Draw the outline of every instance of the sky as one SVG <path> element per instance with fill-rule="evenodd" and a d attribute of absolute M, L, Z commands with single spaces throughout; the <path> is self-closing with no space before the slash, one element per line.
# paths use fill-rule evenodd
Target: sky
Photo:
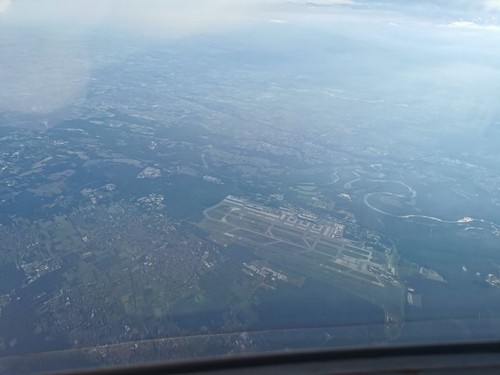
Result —
<path fill-rule="evenodd" d="M 484 12 L 483 16 L 487 17 L 500 14 L 500 0 L 240 0 L 236 1 L 232 0 L 0 0 L 0 12 L 3 18 L 7 17 L 17 21 L 26 20 L 44 20 L 50 22 L 54 20 L 68 21 L 67 20 L 89 23 L 106 21 L 118 23 L 132 22 L 136 25 L 147 21 L 153 26 L 159 26 L 164 23 L 171 22 L 178 26 L 182 24 L 188 29 L 196 29 L 205 26 L 235 21 L 254 16 L 262 12 L 293 5 L 322 6 L 354 6 L 359 5 L 371 7 L 391 5 L 395 8 L 411 5 L 429 7 L 439 7 L 445 10 L 459 10 Z"/>
<path fill-rule="evenodd" d="M 264 18 L 275 19 L 273 13 L 283 14 L 283 10 L 299 12 L 310 11 L 323 12 L 340 11 L 350 8 L 390 9 L 392 11 L 400 12 L 427 17 L 438 14 L 450 17 L 457 27 L 486 27 L 492 30 L 500 25 L 500 0 L 236 0 L 51 0 L 0 0 L 0 26 L 22 24 L 61 24 L 72 27 L 110 26 L 142 32 L 157 36 L 178 37 L 200 33 L 216 32 Z"/>

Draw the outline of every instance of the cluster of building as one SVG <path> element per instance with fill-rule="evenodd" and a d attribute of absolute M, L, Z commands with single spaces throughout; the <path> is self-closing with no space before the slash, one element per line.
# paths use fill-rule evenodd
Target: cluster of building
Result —
<path fill-rule="evenodd" d="M 221 185 L 225 184 L 219 178 L 207 175 L 204 175 L 203 178 L 205 181 L 216 184 Z"/>
<path fill-rule="evenodd" d="M 305 210 L 297 211 L 284 206 L 277 209 L 249 202 L 244 199 L 230 195 L 225 198 L 226 202 L 246 209 L 250 212 L 271 220 L 278 220 L 289 226 L 316 234 L 331 238 L 342 238 L 345 227 L 344 225 L 336 222 L 321 220 L 314 214 Z"/>
<path fill-rule="evenodd" d="M 61 268 L 61 265 L 54 259 L 48 259 L 50 260 L 36 261 L 29 263 L 25 262 L 21 262 L 20 267 L 25 273 L 29 284 L 33 282 L 42 276 Z"/>
<path fill-rule="evenodd" d="M 142 197 L 137 199 L 137 202 L 144 206 L 148 209 L 150 210 L 155 209 L 160 209 L 164 208 L 164 203 L 163 205 L 164 197 L 164 196 L 160 194 L 152 193 L 147 196 Z"/>
<path fill-rule="evenodd" d="M 147 167 L 141 171 L 137 176 L 138 179 L 151 178 L 157 178 L 161 176 L 161 170 L 157 168 L 151 167 Z"/>
<path fill-rule="evenodd" d="M 487 277 L 485 281 L 486 281 L 486 283 L 492 286 L 500 286 L 500 278 L 490 273 Z"/>
<path fill-rule="evenodd" d="M 253 277 L 254 276 L 259 275 L 267 279 L 269 278 L 272 281 L 286 281 L 288 280 L 287 276 L 283 274 L 272 269 L 265 265 L 260 265 L 243 263 L 244 269 L 243 267 L 243 272 L 248 275 Z"/>

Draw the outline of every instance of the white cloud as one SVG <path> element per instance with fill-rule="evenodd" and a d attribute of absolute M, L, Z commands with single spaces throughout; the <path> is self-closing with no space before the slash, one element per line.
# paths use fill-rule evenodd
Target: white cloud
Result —
<path fill-rule="evenodd" d="M 500 32 L 500 26 L 496 25 L 486 24 L 480 24 L 469 21 L 456 21 L 458 22 L 453 22 L 449 24 L 450 27 L 466 29 L 484 31 L 495 31 Z"/>
<path fill-rule="evenodd" d="M 483 0 L 484 6 L 487 10 L 493 10 L 500 11 L 500 0 Z"/>
<path fill-rule="evenodd" d="M 134 34 L 141 33 L 166 38 L 173 38 L 203 33 L 213 33 L 258 17 L 264 22 L 276 15 L 265 11 L 282 0 L 110 0 L 22 0 L 16 1 L 0 0 L 0 13 L 9 22 L 35 26 L 48 24 L 56 26 L 72 35 L 83 35 L 92 27 L 114 27 L 121 30 L 133 30 Z M 92 69 L 92 62 L 88 55 L 84 43 L 72 48 L 62 39 L 56 38 L 42 38 L 42 42 L 30 43 L 22 38 L 21 43 L 28 43 L 25 48 L 13 49 L 11 53 L 0 54 L 0 111 L 5 110 L 30 113 L 35 112 L 47 113 L 64 107 L 84 98 Z M 9 35 L 14 41 L 17 37 L 15 33 Z M 30 54 L 23 54 L 26 49 Z M 0 33 L 4 32 L 0 26 Z"/>
<path fill-rule="evenodd" d="M 196 31 L 201 28 L 212 27 L 217 28 L 235 24 L 248 19 L 262 18 L 266 20 L 269 15 L 265 12 L 271 12 L 277 9 L 290 4 L 303 5 L 349 5 L 354 4 L 354 0 L 167 0 L 42 0 L 20 0 L 12 2 L 12 8 L 17 18 L 24 21 L 31 20 L 51 23 L 60 20 L 78 24 L 85 23 L 103 23 L 122 26 L 131 22 L 130 27 L 151 28 L 157 27 L 186 32 Z M 0 0 L 0 4 L 10 4 L 11 0 Z"/>
<path fill-rule="evenodd" d="M 317 4 L 332 5 L 349 4 L 351 0 L 94 0 L 0 0 L 1 17 L 12 24 L 20 23 L 24 26 L 52 25 L 71 35 L 85 35 L 89 29 L 107 27 L 131 31 L 136 34 L 169 39 L 199 34 L 216 33 L 232 27 L 255 22 L 266 22 L 283 23 L 286 19 L 280 11 L 288 4 L 306 5 L 312 2 Z M 92 69 L 92 63 L 84 46 L 80 45 L 74 51 L 57 38 L 47 38 L 44 42 L 30 45 L 25 49 L 30 51 L 29 57 L 13 53 L 0 55 L 0 81 L 2 85 L 0 92 L 0 110 L 10 110 L 22 112 L 50 112 L 66 106 L 84 97 Z M 18 95 L 11 95 L 12 91 Z"/>
<path fill-rule="evenodd" d="M 201 32 L 214 32 L 258 18 L 264 22 L 272 15 L 267 13 L 277 5 L 282 5 L 285 0 L 146 0 L 37 0 L 13 1 L 10 13 L 11 22 L 34 23 L 65 24 L 72 28 L 91 25 L 98 25 L 133 29 L 136 32 L 154 33 L 168 37 L 175 37 L 194 34 Z M 0 0 L 0 3 L 8 0 Z"/>
<path fill-rule="evenodd" d="M 352 5 L 354 4 L 354 0 L 311 0 L 309 1 L 298 1 L 301 3 L 305 3 L 313 5 L 321 5 L 325 6 L 332 5 Z"/>
<path fill-rule="evenodd" d="M 84 97 L 90 74 L 90 62 L 84 50 L 68 48 L 61 42 L 49 40 L 44 41 L 30 42 L 23 45 L 24 49 L 12 49 L 7 53 L 0 55 L 0 81 L 2 85 L 0 92 L 0 111 L 36 112 L 45 113 L 64 107 L 73 101 Z M 22 51 L 29 50 L 29 54 Z"/>
<path fill-rule="evenodd" d="M 0 0 L 0 13 L 6 12 L 10 7 L 11 5 L 11 0 Z"/>

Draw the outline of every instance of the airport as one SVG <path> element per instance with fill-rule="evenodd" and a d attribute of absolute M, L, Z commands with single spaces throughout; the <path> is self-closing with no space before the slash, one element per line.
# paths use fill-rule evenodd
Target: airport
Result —
<path fill-rule="evenodd" d="M 255 249 L 256 255 L 303 273 L 321 274 L 321 278 L 333 281 L 361 284 L 368 284 L 381 288 L 389 286 L 399 286 L 394 257 L 359 245 L 343 238 L 344 224 L 320 219 L 311 213 L 295 212 L 285 208 L 276 209 L 253 203 L 238 197 L 228 196 L 220 203 L 204 211 L 204 218 L 200 225 L 211 233 L 211 239 L 225 246 L 233 242 L 247 245 Z"/>

